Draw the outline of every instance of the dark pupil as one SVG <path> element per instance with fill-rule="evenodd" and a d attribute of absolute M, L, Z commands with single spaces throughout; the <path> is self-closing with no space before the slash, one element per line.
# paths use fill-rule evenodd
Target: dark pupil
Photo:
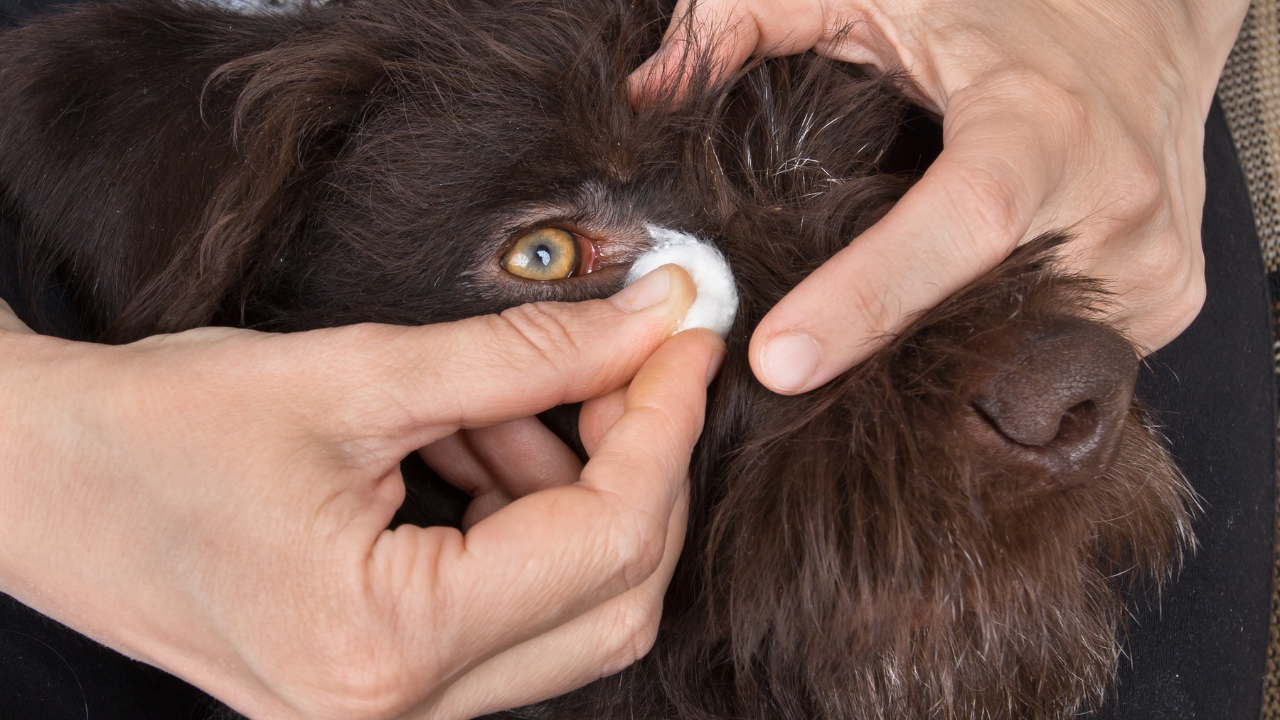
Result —
<path fill-rule="evenodd" d="M 541 264 L 544 269 L 552 263 L 552 249 L 543 243 L 535 249 L 533 254 Z"/>

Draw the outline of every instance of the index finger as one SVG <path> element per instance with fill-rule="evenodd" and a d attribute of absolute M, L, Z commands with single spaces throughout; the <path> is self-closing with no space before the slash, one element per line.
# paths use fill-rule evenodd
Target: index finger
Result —
<path fill-rule="evenodd" d="M 992 111 L 965 116 L 964 125 L 951 128 L 944 150 L 921 179 L 885 217 L 807 277 L 768 313 L 752 335 L 749 358 L 756 377 L 774 392 L 793 395 L 821 386 L 862 360 L 904 328 L 919 312 L 931 308 L 1001 262 L 1025 237 L 1037 211 L 1056 185 L 1065 159 L 1060 136 L 994 102 Z"/>
<path fill-rule="evenodd" d="M 797 3 L 792 0 L 679 0 L 659 51 L 640 66 L 629 79 L 629 91 L 633 106 L 639 108 L 663 102 L 678 102 L 686 96 L 690 88 L 703 82 L 714 84 L 733 73 L 753 54 L 783 55 L 801 53 L 818 45 L 826 36 L 828 23 L 825 4 L 818 2 Z M 695 77 L 698 69 L 709 71 L 709 77 Z"/>
<path fill-rule="evenodd" d="M 690 455 L 702 427 L 708 374 L 724 345 L 713 332 L 697 330 L 680 333 L 657 350 L 631 383 L 624 413 L 604 437 L 577 484 L 546 490 L 521 498 L 474 526 L 464 537 L 453 529 L 404 526 L 381 534 L 370 556 L 369 566 L 374 586 L 392 581 L 390 596 L 403 599 L 407 627 L 425 629 L 423 642 L 404 642 L 404 648 L 423 648 L 422 663 L 448 657 L 445 667 L 467 668 L 496 653 L 551 630 L 643 582 L 662 562 L 671 517 L 686 480 Z M 599 638 L 602 647 L 618 638 Z"/>
<path fill-rule="evenodd" d="M 694 80 L 691 76 L 694 64 L 705 60 L 713 70 L 713 77 L 705 79 L 714 82 L 731 73 L 745 62 L 756 48 L 759 38 L 757 26 L 750 18 L 743 5 L 732 0 L 709 0 L 695 3 L 690 0 L 679 0 L 676 6 L 659 50 L 631 74 L 628 85 L 632 105 L 637 109 L 667 102 L 677 102 L 685 96 Z"/>

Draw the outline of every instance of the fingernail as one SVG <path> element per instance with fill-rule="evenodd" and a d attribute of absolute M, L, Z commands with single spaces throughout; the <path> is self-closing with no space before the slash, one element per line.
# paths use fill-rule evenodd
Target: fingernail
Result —
<path fill-rule="evenodd" d="M 776 390 L 786 392 L 797 392 L 802 390 L 820 366 L 822 359 L 821 347 L 809 335 L 802 333 L 789 333 L 774 337 L 767 342 L 761 353 L 761 370 L 767 382 Z"/>
<path fill-rule="evenodd" d="M 624 312 L 637 312 L 654 306 L 664 301 L 670 295 L 670 281 L 667 271 L 663 268 L 658 268 L 628 286 L 610 298 L 609 301 Z"/>
<path fill-rule="evenodd" d="M 722 347 L 712 359 L 707 369 L 706 384 L 708 387 L 716 376 L 723 364 L 725 356 L 725 351 Z"/>

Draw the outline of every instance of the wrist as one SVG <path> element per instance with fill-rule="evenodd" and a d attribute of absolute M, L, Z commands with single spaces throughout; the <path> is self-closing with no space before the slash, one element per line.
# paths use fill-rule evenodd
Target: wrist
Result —
<path fill-rule="evenodd" d="M 80 391 L 94 377 L 88 366 L 95 346 L 71 342 L 22 331 L 0 330 L 0 445 L 0 552 L 0 589 L 56 617 L 54 606 L 70 587 L 57 575 L 58 561 L 67 551 L 82 556 L 92 551 L 93 543 L 83 543 L 93 519 L 92 498 L 100 496 L 92 480 L 102 463 L 86 457 L 85 393 Z"/>

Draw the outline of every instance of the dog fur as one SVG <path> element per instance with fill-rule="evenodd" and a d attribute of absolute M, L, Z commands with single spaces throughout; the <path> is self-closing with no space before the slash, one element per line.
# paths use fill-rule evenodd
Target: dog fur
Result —
<path fill-rule="evenodd" d="M 526 301 L 601 298 L 618 290 L 630 261 L 646 249 L 646 222 L 711 238 L 737 273 L 741 305 L 723 370 L 710 390 L 706 429 L 693 457 L 690 529 L 654 650 L 635 666 L 561 698 L 501 715 L 512 718 L 697 720 L 1064 719 L 1098 705 L 1111 685 L 1120 654 L 1125 600 L 1170 578 L 1192 542 L 1189 517 L 1195 502 L 1147 416 L 1130 399 L 1138 353 L 1102 321 L 1106 293 L 1096 282 L 1054 271 L 1060 235 L 1034 241 L 831 384 L 799 397 L 774 396 L 754 381 L 745 354 L 750 331 L 787 290 L 873 223 L 911 185 L 912 155 L 901 80 L 808 56 L 759 60 L 724 82 L 693 45 L 691 97 L 634 111 L 625 92 L 626 75 L 657 48 L 670 8 L 645 0 L 369 0 L 248 17 L 181 0 L 123 0 L 49 16 L 0 34 L 0 203 L 19 224 L 27 295 L 67 294 L 80 321 L 73 334 L 112 343 L 209 324 L 289 331 L 367 321 L 419 324 L 495 312 Z M 600 241 L 602 269 L 560 281 L 533 282 L 505 274 L 497 260 L 520 233 L 554 224 Z M 459 500 L 419 467 L 398 522 L 457 522 Z M 544 418 L 577 448 L 572 415 L 561 410 Z"/>

